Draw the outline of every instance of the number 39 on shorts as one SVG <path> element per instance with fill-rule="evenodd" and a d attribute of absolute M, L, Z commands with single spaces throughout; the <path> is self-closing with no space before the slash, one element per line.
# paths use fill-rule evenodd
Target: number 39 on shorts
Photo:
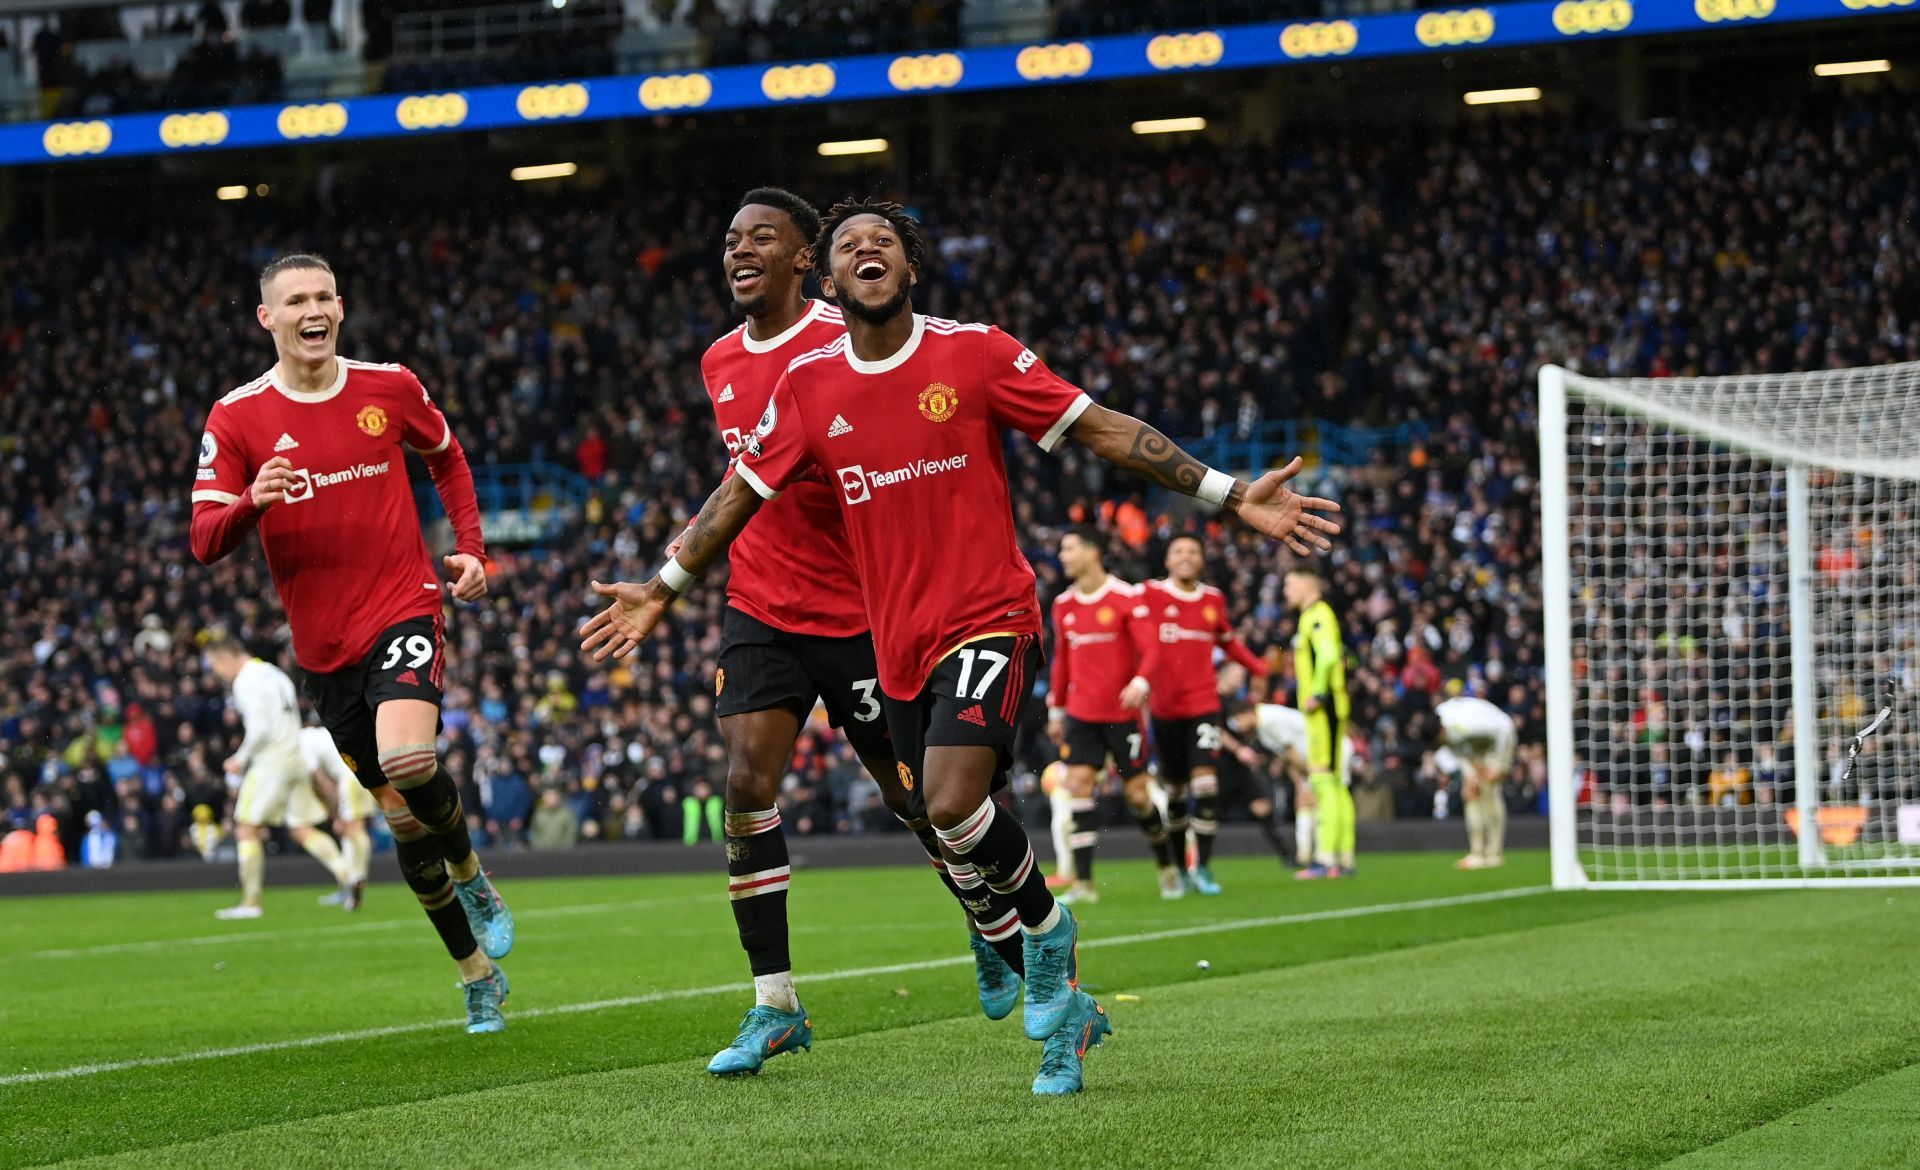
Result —
<path fill-rule="evenodd" d="M 407 668 L 418 668 L 430 662 L 434 656 L 434 645 L 430 639 L 422 635 L 415 635 L 395 637 L 389 644 L 379 669 L 388 670 L 395 668 L 405 657 Z"/>

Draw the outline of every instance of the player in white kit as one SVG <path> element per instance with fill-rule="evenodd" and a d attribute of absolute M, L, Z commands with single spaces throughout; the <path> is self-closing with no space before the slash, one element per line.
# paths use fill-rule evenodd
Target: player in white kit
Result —
<path fill-rule="evenodd" d="M 1431 766 L 1443 774 L 1459 774 L 1471 851 L 1455 864 L 1460 869 L 1496 868 L 1503 865 L 1507 812 L 1504 800 L 1504 784 L 1511 774 L 1518 733 L 1512 718 L 1489 701 L 1473 697 L 1460 697 L 1447 700 L 1436 708 L 1437 727 L 1432 736 Z"/>
<path fill-rule="evenodd" d="M 370 865 L 371 843 L 366 823 L 379 809 L 373 795 L 359 782 L 342 757 L 329 732 L 323 727 L 304 727 L 299 733 L 299 742 L 312 782 L 326 804 L 334 806 L 334 831 L 339 840 L 343 872 L 342 889 L 320 899 L 321 904 L 340 905 L 350 913 L 361 906 Z"/>
<path fill-rule="evenodd" d="M 313 788 L 312 774 L 300 744 L 301 722 L 294 684 L 280 668 L 251 655 L 237 639 L 223 635 L 209 644 L 206 657 L 213 672 L 233 689 L 233 704 L 244 728 L 243 742 L 225 764 L 231 786 L 239 776 L 233 816 L 242 892 L 241 904 L 215 912 L 220 919 L 260 918 L 266 840 L 269 827 L 285 825 L 291 837 L 330 871 L 336 881 L 346 885 L 346 873 L 340 849 L 332 838 L 312 827 L 328 820 L 327 810 Z"/>
<path fill-rule="evenodd" d="M 1302 864 L 1313 857 L 1316 830 L 1311 789 L 1307 782 L 1310 774 L 1308 721 L 1305 712 L 1279 704 L 1230 704 L 1227 716 L 1228 732 L 1222 735 L 1223 744 L 1251 769 L 1259 762 L 1248 741 L 1254 742 L 1275 757 L 1274 784 L 1286 781 L 1292 785 L 1295 828 L 1293 855 Z M 1343 737 L 1336 747 L 1338 772 L 1344 784 L 1350 765 L 1350 743 Z M 1257 820 L 1269 825 L 1272 805 L 1256 800 L 1249 808 Z M 1269 838 L 1284 858 L 1287 852 L 1285 844 L 1270 831 Z"/>

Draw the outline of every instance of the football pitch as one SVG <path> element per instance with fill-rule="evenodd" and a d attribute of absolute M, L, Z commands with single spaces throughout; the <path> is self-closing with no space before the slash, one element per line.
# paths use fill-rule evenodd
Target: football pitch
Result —
<path fill-rule="evenodd" d="M 1297 884 L 1268 859 L 1222 859 L 1223 897 L 1162 903 L 1144 862 L 1102 865 L 1103 902 L 1082 909 L 1082 982 L 1108 1005 L 1116 1033 L 1087 1059 L 1087 1092 L 1069 1100 L 1030 1097 L 1041 1046 L 979 1014 L 958 913 L 924 868 L 811 870 L 796 874 L 791 901 L 798 985 L 815 1027 L 815 1051 L 774 1058 L 758 1078 L 721 1082 L 702 1071 L 752 1000 L 719 875 L 519 880 L 503 887 L 520 921 L 504 1035 L 465 1036 L 454 973 L 404 889 L 388 879 L 354 918 L 313 904 L 318 887 L 268 887 L 265 920 L 217 924 L 210 911 L 232 899 L 210 892 L 4 899 L 0 912 L 0 1165 L 439 1167 L 572 1166 L 1280 1166 L 1911 1167 L 1920 1144 L 1920 890 L 1550 894 L 1544 853 L 1520 854 L 1504 870 L 1463 874 L 1432 853 L 1366 857 L 1356 880 Z"/>

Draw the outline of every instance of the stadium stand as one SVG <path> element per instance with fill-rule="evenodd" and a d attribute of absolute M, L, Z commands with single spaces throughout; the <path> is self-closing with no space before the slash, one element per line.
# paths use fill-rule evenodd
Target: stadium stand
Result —
<path fill-rule="evenodd" d="M 1441 691 L 1464 686 L 1502 703 L 1521 725 L 1515 802 L 1531 803 L 1544 770 L 1533 374 L 1548 359 L 1611 375 L 1815 369 L 1920 358 L 1919 110 L 1895 97 L 1843 103 L 1749 108 L 1680 127 L 1629 129 L 1544 115 L 1436 130 L 1306 131 L 1273 146 L 1055 155 L 1043 180 L 1013 161 L 962 169 L 979 181 L 905 194 L 930 227 L 937 259 L 922 286 L 927 312 L 1004 324 L 1062 373 L 1175 435 L 1235 447 L 1275 421 L 1309 416 L 1402 429 L 1400 444 L 1356 465 L 1316 467 L 1312 480 L 1346 503 L 1348 528 L 1329 570 L 1345 618 L 1368 800 L 1404 816 L 1430 815 L 1432 799 L 1400 730 Z M 445 407 L 476 465 L 559 462 L 584 476 L 587 498 L 559 540 L 495 551 L 491 599 L 453 622 L 446 733 L 478 828 L 509 844 L 577 820 L 582 838 L 697 837 L 725 769 L 708 697 L 722 590 L 694 593 L 665 637 L 629 665 L 593 670 L 574 650 L 589 575 L 642 578 L 723 465 L 695 368 L 701 349 L 730 324 L 710 262 L 736 187 L 686 180 L 672 196 L 428 207 L 250 225 L 216 245 L 188 232 L 76 235 L 9 248 L 0 261 L 0 493 L 10 504 L 0 578 L 0 788 L 9 828 L 56 817 L 65 857 L 78 860 L 89 810 L 119 828 L 121 856 L 198 856 L 214 846 L 194 810 L 224 814 L 220 763 L 238 732 L 197 646 L 219 624 L 272 653 L 281 627 L 257 553 L 202 570 L 186 551 L 188 468 L 207 405 L 271 361 L 251 319 L 252 273 L 279 246 L 316 246 L 342 273 L 348 354 L 410 363 Z M 1079 516 L 1103 522 L 1117 574 L 1155 576 L 1163 538 L 1202 522 L 1070 455 L 1056 461 L 1015 445 L 1016 512 L 1047 594 L 1061 587 L 1049 551 L 1060 524 Z M 783 800 L 797 832 L 857 832 L 888 820 L 836 739 L 804 737 Z M 1285 557 L 1206 526 L 1212 577 L 1235 599 L 1240 633 L 1285 672 L 1291 621 L 1278 597 Z M 1709 703 L 1667 703 L 1667 745 L 1705 791 L 1732 744 Z M 845 180 L 793 175 L 792 185 L 828 199 Z M 1608 671 L 1598 649 L 1579 669 Z"/>
<path fill-rule="evenodd" d="M 643 69 L 713 67 L 875 52 L 934 50 L 1056 36 L 1079 38 L 1186 28 L 1216 28 L 1257 21 L 1342 18 L 1417 8 L 1416 0 L 1191 0 L 1162 4 L 1051 0 L 673 0 L 300 0 L 238 0 L 69 7 L 51 0 L 29 7 L 32 22 L 17 23 L 23 53 L 15 67 L 0 24 L 0 72 L 26 69 L 42 100 L 8 104 L 4 85 L 0 97 L 14 118 L 99 116 L 145 109 L 172 109 L 589 76 Z"/>

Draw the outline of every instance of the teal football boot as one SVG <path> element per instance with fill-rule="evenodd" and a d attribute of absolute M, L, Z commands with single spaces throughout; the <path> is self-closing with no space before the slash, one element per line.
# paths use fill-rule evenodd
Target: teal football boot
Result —
<path fill-rule="evenodd" d="M 734 1077 L 758 1074 L 766 1060 L 779 1054 L 796 1050 L 810 1050 L 812 1035 L 810 1019 L 803 1009 L 789 1012 L 766 1005 L 757 1005 L 745 1015 L 734 1041 L 710 1060 L 706 1070 L 716 1076 Z"/>
<path fill-rule="evenodd" d="M 1075 990 L 1073 1007 L 1066 1023 L 1046 1041 L 1042 1064 L 1032 1086 L 1033 1094 L 1043 1096 L 1071 1095 L 1082 1090 L 1084 1058 L 1090 1049 L 1101 1045 L 1104 1038 L 1112 1033 L 1111 1023 L 1103 1008 L 1091 995 Z"/>

